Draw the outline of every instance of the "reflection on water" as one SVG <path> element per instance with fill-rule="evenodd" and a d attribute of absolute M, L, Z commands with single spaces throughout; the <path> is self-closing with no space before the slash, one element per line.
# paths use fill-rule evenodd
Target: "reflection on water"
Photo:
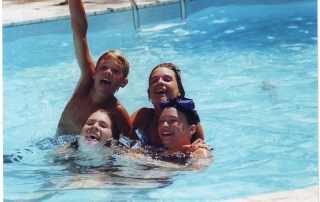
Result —
<path fill-rule="evenodd" d="M 58 191 L 65 190 L 88 189 L 111 189 L 115 188 L 128 189 L 139 189 L 162 188 L 171 185 L 174 176 L 182 175 L 191 170 L 200 170 L 204 167 L 189 167 L 159 160 L 159 156 L 156 157 L 153 149 L 146 149 L 139 153 L 139 143 L 123 137 L 121 138 L 122 148 L 118 144 L 114 144 L 101 152 L 80 151 L 70 146 L 76 140 L 74 136 L 61 136 L 56 138 L 45 138 L 33 141 L 28 149 L 18 150 L 13 154 L 4 154 L 4 163 L 6 163 L 6 175 L 12 178 L 29 180 L 42 179 L 30 190 L 22 190 L 11 200 L 19 200 L 19 194 L 24 196 L 20 199 L 25 199 L 27 193 L 31 191 L 36 193 L 31 197 L 42 199 L 53 195 Z M 136 152 L 129 152 L 127 147 L 123 145 L 134 145 Z M 179 157 L 177 157 L 171 161 L 179 161 Z M 185 161 L 185 156 L 180 157 Z M 34 157 L 38 158 L 35 162 Z"/>

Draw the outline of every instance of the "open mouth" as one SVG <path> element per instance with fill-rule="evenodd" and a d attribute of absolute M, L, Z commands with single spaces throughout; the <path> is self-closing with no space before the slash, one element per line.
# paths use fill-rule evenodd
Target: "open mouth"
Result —
<path fill-rule="evenodd" d="M 162 135 L 164 137 L 169 137 L 173 135 L 173 133 L 171 132 L 163 132 Z"/>
<path fill-rule="evenodd" d="M 100 137 L 98 135 L 94 134 L 86 134 L 86 139 L 89 141 L 99 141 L 100 139 Z"/>
<path fill-rule="evenodd" d="M 155 92 L 157 94 L 165 94 L 167 91 L 163 89 L 160 89 Z"/>
<path fill-rule="evenodd" d="M 101 84 L 103 88 L 106 88 L 111 85 L 111 81 L 105 78 L 102 78 L 100 81 Z"/>

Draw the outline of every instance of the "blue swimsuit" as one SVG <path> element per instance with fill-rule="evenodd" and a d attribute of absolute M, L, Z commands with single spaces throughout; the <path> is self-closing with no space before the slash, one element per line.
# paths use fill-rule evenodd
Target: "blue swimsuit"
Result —
<path fill-rule="evenodd" d="M 166 147 L 163 143 L 161 144 L 154 144 L 149 137 L 148 132 L 147 134 L 147 130 L 152 120 L 154 113 L 154 109 L 151 109 L 150 112 L 145 128 L 139 128 L 139 130 L 138 130 L 141 135 L 140 139 L 143 144 L 148 146 L 152 146 L 154 147 L 166 149 Z"/>

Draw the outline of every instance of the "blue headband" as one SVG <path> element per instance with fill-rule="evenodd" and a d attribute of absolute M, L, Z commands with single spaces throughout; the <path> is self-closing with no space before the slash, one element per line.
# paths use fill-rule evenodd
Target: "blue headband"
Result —
<path fill-rule="evenodd" d="M 200 119 L 195 109 L 195 105 L 192 99 L 184 98 L 172 98 L 174 99 L 169 99 L 161 101 L 159 103 L 160 110 L 162 110 L 166 108 L 167 107 L 173 107 L 182 112 L 187 114 L 191 114 L 192 119 L 195 125 L 197 125 L 200 121 Z"/>

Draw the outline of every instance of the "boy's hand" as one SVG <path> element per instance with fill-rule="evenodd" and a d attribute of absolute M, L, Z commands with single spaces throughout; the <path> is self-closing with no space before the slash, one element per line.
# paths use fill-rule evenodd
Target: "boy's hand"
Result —
<path fill-rule="evenodd" d="M 191 153 L 195 151 L 200 148 L 205 149 L 209 151 L 210 151 L 210 149 L 203 140 L 199 138 L 190 145 L 183 145 L 182 148 L 183 149 L 187 152 L 191 152 Z"/>

